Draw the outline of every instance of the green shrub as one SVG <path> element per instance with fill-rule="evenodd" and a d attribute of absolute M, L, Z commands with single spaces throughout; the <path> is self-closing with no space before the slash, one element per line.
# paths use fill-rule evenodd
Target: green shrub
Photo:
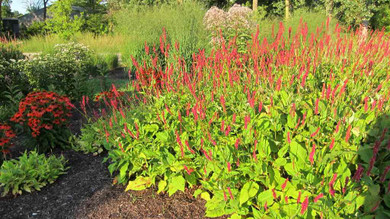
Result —
<path fill-rule="evenodd" d="M 293 217 L 310 218 L 389 217 L 389 156 L 390 98 L 389 65 L 390 55 L 386 46 L 390 41 L 377 32 L 370 36 L 370 43 L 364 47 L 358 43 L 360 36 L 356 33 L 346 33 L 349 37 L 345 38 L 338 27 L 335 33 L 327 33 L 326 27 L 319 33 L 311 35 L 303 23 L 290 41 L 282 37 L 287 30 L 282 26 L 273 41 L 254 38 L 246 53 L 237 53 L 235 45 L 223 46 L 208 56 L 201 52 L 195 55 L 193 71 L 188 75 L 180 58 L 175 61 L 168 60 L 167 66 L 173 66 L 172 71 L 159 71 L 151 67 L 153 60 L 148 59 L 133 63 L 137 67 L 134 100 L 138 100 L 138 105 L 134 110 L 111 102 L 113 114 L 99 121 L 98 131 L 104 139 L 94 143 L 105 146 L 108 151 L 109 171 L 115 175 L 119 183 L 127 184 L 127 190 L 141 190 L 154 185 L 158 185 L 158 192 L 166 192 L 171 195 L 188 187 L 201 186 L 193 193 L 206 199 L 206 216 L 213 217 L 228 215 L 258 218 L 289 218 Z M 175 49 L 168 50 L 166 43 L 163 50 L 170 51 Z"/>
<path fill-rule="evenodd" d="M 376 29 L 380 29 L 384 28 L 386 32 L 390 32 L 390 5 L 382 5 L 374 15 L 372 19 L 371 20 L 372 26 Z"/>
<path fill-rule="evenodd" d="M 108 18 L 108 15 L 100 14 L 87 14 L 86 18 L 85 16 L 85 21 L 82 27 L 82 29 L 83 31 L 92 33 L 96 35 L 96 36 L 99 35 L 106 34 L 110 32 L 110 30 L 109 26 L 110 22 Z"/>
<path fill-rule="evenodd" d="M 61 1 L 57 1 L 52 4 L 49 9 L 48 14 L 52 17 L 46 20 L 46 28 L 50 33 L 54 33 L 58 34 L 62 38 L 68 40 L 72 38 L 77 32 L 81 31 L 84 21 L 82 12 L 80 15 L 72 15 L 72 10 L 73 12 L 72 5 L 77 1 L 73 0 L 63 0 Z"/>
<path fill-rule="evenodd" d="M 29 90 L 28 89 L 28 83 L 27 79 L 25 75 L 21 73 L 21 64 L 20 60 L 24 59 L 22 52 L 18 50 L 15 46 L 2 44 L 0 42 L 0 93 L 1 93 L 7 90 L 7 86 L 18 86 L 25 91 Z M 3 96 L 0 96 L 0 101 L 4 100 Z"/>
<path fill-rule="evenodd" d="M 67 169 L 69 169 L 65 167 L 66 162 L 67 162 L 63 156 L 57 158 L 56 156 L 52 155 L 47 158 L 44 154 L 39 154 L 34 151 L 29 153 L 25 152 L 18 160 L 14 159 L 13 160 L 5 161 L 2 165 L 0 169 L 0 187 L 3 191 L 3 196 L 7 195 L 8 193 L 12 193 L 13 195 L 22 194 L 23 191 L 32 192 L 34 189 L 38 191 L 49 183 L 53 183 L 60 175 L 65 174 Z"/>
<path fill-rule="evenodd" d="M 87 79 L 88 80 L 90 74 L 89 70 L 92 62 L 91 53 L 87 47 L 81 44 L 73 43 L 66 44 L 60 44 L 55 46 L 53 53 L 39 55 L 31 60 L 24 61 L 24 71 L 26 74 L 31 85 L 36 89 L 40 89 L 49 90 L 61 93 L 74 98 L 80 97 L 88 88 L 84 86 Z"/>
<path fill-rule="evenodd" d="M 97 69 L 103 69 L 112 70 L 118 67 L 119 65 L 119 59 L 117 54 L 99 54 L 93 57 L 93 66 Z"/>
<path fill-rule="evenodd" d="M 3 121 L 8 121 L 14 114 L 18 109 L 20 100 L 22 99 L 24 95 L 21 91 L 18 86 L 7 86 L 6 88 L 7 90 L 0 93 L 2 97 L 2 102 L 0 102 L 0 122 Z"/>
<path fill-rule="evenodd" d="M 102 144 L 100 143 L 104 141 L 103 133 L 101 133 L 101 128 L 98 123 L 94 123 L 90 124 L 86 124 L 81 130 L 82 134 L 75 144 L 72 145 L 72 148 L 76 151 L 80 151 L 87 154 L 88 153 L 98 154 L 103 152 L 104 148 Z"/>
<path fill-rule="evenodd" d="M 28 38 L 32 36 L 38 36 L 43 35 L 47 33 L 46 24 L 45 22 L 37 21 L 35 21 L 30 25 L 27 27 L 26 27 L 24 32 L 22 32 L 23 36 Z"/>

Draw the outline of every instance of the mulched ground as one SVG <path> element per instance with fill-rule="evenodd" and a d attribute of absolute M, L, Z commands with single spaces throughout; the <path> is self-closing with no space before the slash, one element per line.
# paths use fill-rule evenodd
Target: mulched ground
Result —
<path fill-rule="evenodd" d="M 104 155 L 96 156 L 86 155 L 72 151 L 61 152 L 66 158 L 70 167 L 67 174 L 62 176 L 54 183 L 45 187 L 40 191 L 25 194 L 15 197 L 6 197 L 0 198 L 0 218 L 4 219 L 7 218 L 204 218 L 204 201 L 200 199 L 194 199 L 189 192 L 184 193 L 180 192 L 170 197 L 165 194 L 157 194 L 154 188 L 143 191 L 124 192 L 124 187 L 117 185 L 113 186 L 111 178 L 106 165 L 102 163 Z"/>
<path fill-rule="evenodd" d="M 17 218 L 111 218 L 203 218 L 205 210 L 204 206 L 205 202 L 199 198 L 196 199 L 191 195 L 193 191 L 179 192 L 170 197 L 166 194 L 157 194 L 155 188 L 151 188 L 143 191 L 138 191 L 124 192 L 124 186 L 116 185 L 112 185 L 113 178 L 110 175 L 107 168 L 107 163 L 102 163 L 105 154 L 97 156 L 87 155 L 70 150 L 66 151 L 55 150 L 52 154 L 59 155 L 63 155 L 68 161 L 67 165 L 70 167 L 65 175 L 60 176 L 54 183 L 45 187 L 40 191 L 36 191 L 18 196 L 14 197 L 12 196 L 0 197 L 0 219 Z M 71 129 L 74 134 L 79 134 L 82 123 L 82 119 L 80 114 L 75 112 L 72 119 Z M 12 153 L 16 157 L 22 151 L 23 147 L 15 147 Z M 114 77 L 122 74 L 114 71 Z"/>

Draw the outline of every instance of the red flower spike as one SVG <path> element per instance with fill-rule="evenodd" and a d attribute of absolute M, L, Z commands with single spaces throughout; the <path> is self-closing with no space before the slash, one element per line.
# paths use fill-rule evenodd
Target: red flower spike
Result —
<path fill-rule="evenodd" d="M 320 127 L 318 127 L 316 131 L 312 133 L 310 137 L 312 138 L 316 136 L 318 133 L 320 129 Z"/>
<path fill-rule="evenodd" d="M 319 113 L 318 110 L 319 100 L 317 97 L 315 104 L 315 114 L 317 115 Z"/>
<path fill-rule="evenodd" d="M 333 137 L 331 143 L 329 147 L 330 151 L 334 146 L 335 140 Z"/>
<path fill-rule="evenodd" d="M 387 166 L 384 171 L 380 179 L 381 182 L 384 182 L 386 178 L 386 176 L 389 170 L 390 170 L 390 166 Z"/>
<path fill-rule="evenodd" d="M 320 193 L 319 195 L 314 198 L 314 203 L 318 202 L 318 200 L 322 198 L 324 196 L 323 193 Z"/>
<path fill-rule="evenodd" d="M 285 182 L 281 185 L 282 191 L 284 190 L 287 184 L 287 183 L 289 180 L 290 179 L 286 178 Z"/>
<path fill-rule="evenodd" d="M 253 157 L 255 161 L 257 161 L 257 157 L 256 152 L 257 143 L 258 143 L 256 139 L 254 143 Z"/>
<path fill-rule="evenodd" d="M 300 212 L 302 216 L 304 213 L 305 213 L 308 207 L 308 197 L 306 197 L 302 203 L 301 206 L 301 212 Z"/>
<path fill-rule="evenodd" d="M 275 189 L 272 189 L 273 198 L 276 199 L 277 199 L 277 195 L 275 191 Z"/>
<path fill-rule="evenodd" d="M 345 194 L 347 186 L 349 181 L 349 177 L 346 177 L 344 186 L 342 190 L 343 194 Z"/>
<path fill-rule="evenodd" d="M 338 121 L 335 131 L 336 135 L 339 131 L 339 127 L 340 128 L 341 121 Z"/>
<path fill-rule="evenodd" d="M 189 151 L 193 154 L 195 154 L 195 152 L 189 145 L 188 139 L 187 141 L 186 139 L 185 143 Z"/>
<path fill-rule="evenodd" d="M 191 168 L 190 170 L 186 165 L 184 165 L 184 169 L 185 169 L 188 175 L 191 175 L 192 171 L 193 172 L 195 171 Z"/>
<path fill-rule="evenodd" d="M 301 203 L 300 200 L 301 196 L 301 192 L 300 190 L 297 198 L 297 203 L 300 204 Z"/>
<path fill-rule="evenodd" d="M 372 212 L 376 211 L 379 206 L 381 202 L 381 200 L 377 201 L 376 205 L 373 207 L 371 207 L 373 208 L 369 211 Z"/>
<path fill-rule="evenodd" d="M 263 107 L 263 103 L 261 102 L 260 101 L 258 108 L 258 112 L 261 113 Z"/>
<path fill-rule="evenodd" d="M 287 140 L 289 144 L 291 143 L 290 132 L 287 132 Z"/>
<path fill-rule="evenodd" d="M 309 154 L 309 159 L 312 166 L 314 162 L 314 158 L 316 147 L 316 146 L 313 142 L 313 144 L 310 155 Z"/>
<path fill-rule="evenodd" d="M 228 172 L 231 172 L 231 166 L 230 162 L 227 162 L 227 168 Z"/>
<path fill-rule="evenodd" d="M 352 127 L 353 126 L 349 125 L 346 133 L 345 142 L 349 143 L 348 142 L 350 137 L 350 134 Z"/>
<path fill-rule="evenodd" d="M 230 199 L 234 200 L 234 197 L 230 188 L 231 187 L 227 187 L 228 193 L 229 191 Z"/>

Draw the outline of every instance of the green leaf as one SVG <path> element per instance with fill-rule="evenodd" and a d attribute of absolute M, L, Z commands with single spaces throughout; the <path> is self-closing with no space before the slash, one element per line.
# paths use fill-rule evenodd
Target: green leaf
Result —
<path fill-rule="evenodd" d="M 168 192 L 169 196 L 173 195 L 175 192 L 180 191 L 184 191 L 185 187 L 185 180 L 181 175 L 173 177 L 171 180 L 170 180 L 168 188 Z"/>
<path fill-rule="evenodd" d="M 119 176 L 121 180 L 124 180 L 125 179 L 129 164 L 128 162 L 125 162 L 121 168 L 120 167 L 120 172 Z"/>
<path fill-rule="evenodd" d="M 158 191 L 157 192 L 158 194 L 165 190 L 166 185 L 167 187 L 167 182 L 165 180 L 161 180 L 158 184 Z"/>
<path fill-rule="evenodd" d="M 238 214 L 234 214 L 230 216 L 229 219 L 241 219 L 241 215 L 240 217 Z"/>
<path fill-rule="evenodd" d="M 211 200 L 210 199 L 210 194 L 207 192 L 202 192 L 201 194 L 201 198 L 207 201 Z"/>
<path fill-rule="evenodd" d="M 256 183 L 251 181 L 244 184 L 240 192 L 240 196 L 239 201 L 240 199 L 240 205 L 241 205 L 249 200 L 249 198 L 254 197 L 259 189 L 259 185 Z"/>
<path fill-rule="evenodd" d="M 149 124 L 145 126 L 144 125 L 144 130 L 147 132 L 154 133 L 158 131 L 159 130 L 159 126 L 155 124 Z"/>
<path fill-rule="evenodd" d="M 272 205 L 273 201 L 273 195 L 271 190 L 266 190 L 262 192 L 258 195 L 258 197 L 257 198 L 260 203 L 265 204 L 266 201 L 268 206 Z"/>
<path fill-rule="evenodd" d="M 290 154 L 297 160 L 297 164 L 296 167 L 300 169 L 302 169 L 303 168 L 305 164 L 307 159 L 308 153 L 305 148 L 300 145 L 300 144 L 295 141 L 292 141 L 290 145 Z"/>
<path fill-rule="evenodd" d="M 196 189 L 198 190 L 195 190 L 193 195 L 195 199 L 196 198 L 197 198 L 198 195 L 202 193 L 202 190 L 200 189 Z"/>
<path fill-rule="evenodd" d="M 138 190 L 143 190 L 149 187 L 152 183 L 152 181 L 150 177 L 144 177 L 140 176 L 142 177 L 137 177 L 136 180 L 132 181 L 129 182 L 127 187 L 126 187 L 125 191 L 131 190 L 140 191 Z"/>

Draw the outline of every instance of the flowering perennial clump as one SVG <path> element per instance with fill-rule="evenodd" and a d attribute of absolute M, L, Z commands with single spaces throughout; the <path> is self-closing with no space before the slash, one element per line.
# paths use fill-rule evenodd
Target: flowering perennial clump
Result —
<path fill-rule="evenodd" d="M 73 106 L 68 97 L 59 95 L 59 94 L 53 92 L 43 91 L 39 91 L 30 93 L 21 101 L 19 105 L 19 109 L 11 119 L 11 121 L 18 123 L 26 124 L 31 130 L 31 134 L 34 138 L 38 136 L 46 130 L 50 130 L 54 128 L 66 126 L 68 124 L 68 120 L 71 115 L 71 110 Z"/>
<path fill-rule="evenodd" d="M 4 157 L 5 157 L 6 154 L 9 153 L 9 147 L 13 145 L 10 142 L 16 135 L 11 126 L 8 125 L 3 123 L 0 123 L 0 148 Z"/>
<path fill-rule="evenodd" d="M 178 191 L 184 191 L 185 186 L 201 185 L 193 194 L 206 200 L 206 216 L 215 217 L 226 215 L 260 218 L 288 218 L 292 217 L 333 218 L 342 218 L 389 215 L 390 185 L 390 131 L 390 104 L 390 39 L 382 32 L 372 32 L 366 41 L 360 41 L 360 32 L 344 32 L 338 25 L 333 32 L 326 23 L 311 35 L 306 24 L 301 23 L 294 35 L 288 34 L 282 22 L 278 31 L 272 39 L 259 39 L 259 31 L 255 33 L 245 52 L 239 52 L 234 41 L 224 42 L 209 54 L 202 50 L 193 55 L 193 64 L 188 68 L 181 57 L 169 60 L 164 67 L 149 69 L 148 63 L 156 63 L 152 55 L 139 63 L 134 63 L 136 70 L 133 99 L 143 99 L 145 103 L 130 111 L 120 108 L 113 110 L 112 116 L 102 118 L 96 126 L 106 138 L 97 143 L 108 149 L 109 169 L 111 173 L 118 171 L 117 182 L 127 184 L 127 190 L 142 190 L 154 184 L 158 185 L 158 192 L 166 192 L 171 195 Z M 166 59 L 173 49 L 163 39 L 160 48 Z M 156 83 L 155 74 L 161 75 L 159 87 L 149 85 Z M 142 78 L 151 79 L 147 84 Z"/>

